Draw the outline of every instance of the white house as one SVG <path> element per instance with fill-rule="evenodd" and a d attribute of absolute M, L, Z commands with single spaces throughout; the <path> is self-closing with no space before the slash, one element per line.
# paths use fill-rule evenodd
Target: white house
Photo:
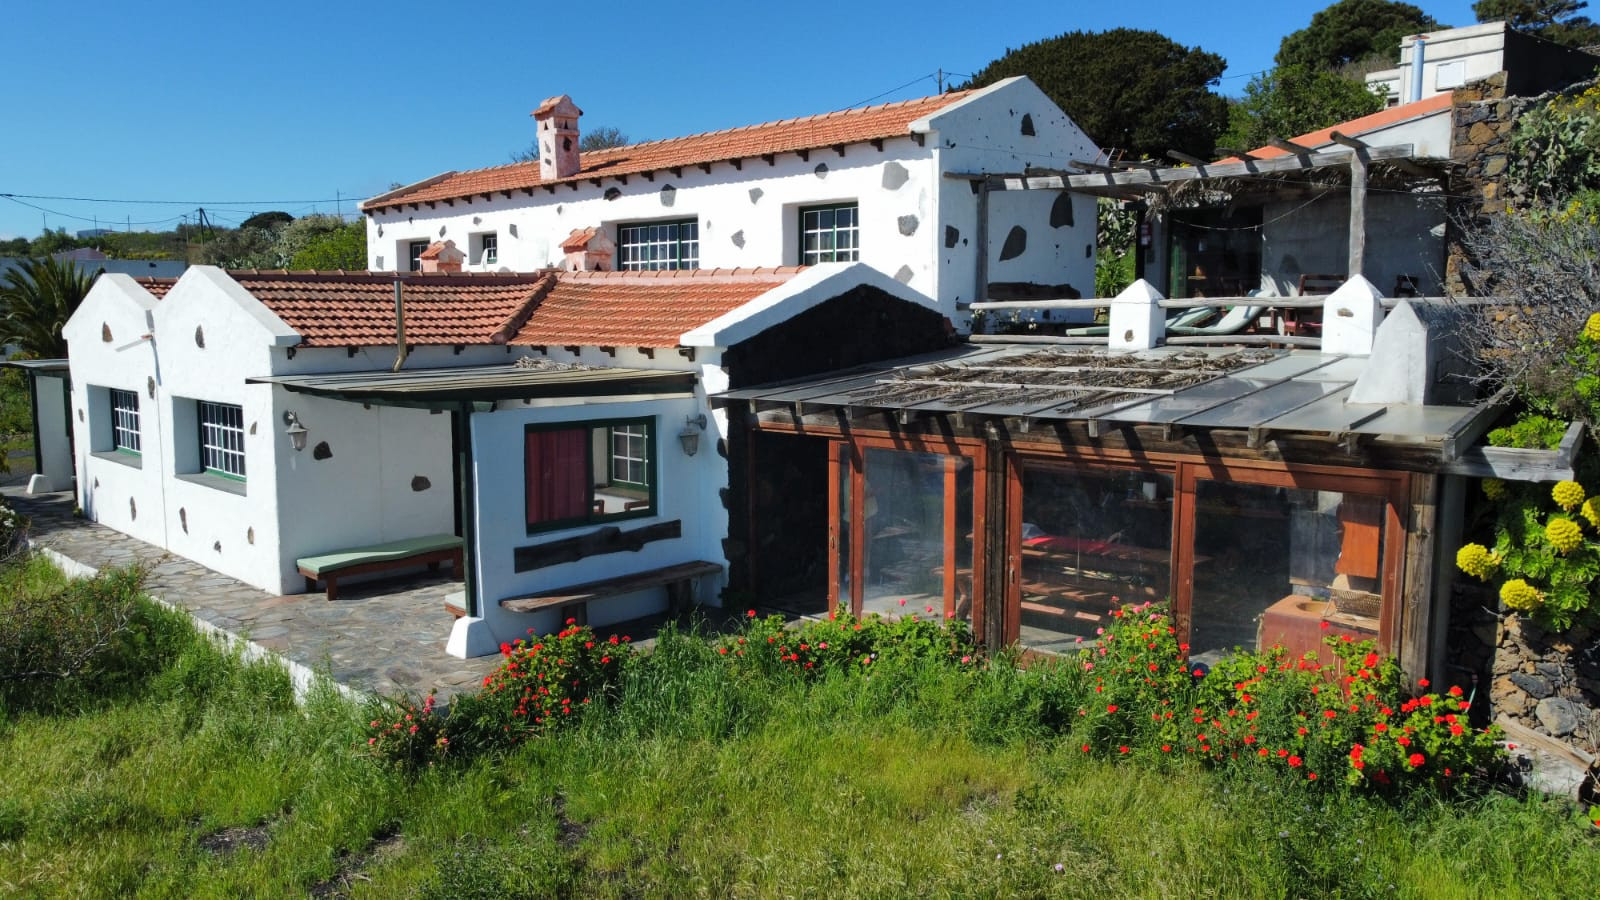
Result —
<path fill-rule="evenodd" d="M 581 111 L 565 96 L 549 99 L 535 111 L 542 157 L 540 161 L 441 174 L 370 199 L 361 206 L 368 218 L 369 269 L 418 270 L 424 249 L 446 238 L 464 250 L 467 271 L 526 271 L 574 264 L 573 247 L 587 248 L 596 266 L 626 270 L 758 267 L 862 261 L 926 297 L 925 302 L 965 328 L 965 306 L 996 283 L 1048 286 L 1051 294 L 1093 294 L 1095 216 L 1093 199 L 1049 192 L 990 194 L 970 175 L 1056 170 L 1099 156 L 1094 144 L 1035 84 L 1020 76 L 980 89 L 578 154 Z"/>
<path fill-rule="evenodd" d="M 1532 95 L 1592 76 L 1600 60 L 1590 53 L 1517 31 L 1503 20 L 1407 36 L 1401 40 L 1399 64 L 1393 68 L 1369 73 L 1364 80 L 1370 89 L 1385 94 L 1390 106 L 1414 102 L 1452 91 L 1502 72 L 1507 73 L 1507 92 L 1514 95 Z"/>
<path fill-rule="evenodd" d="M 465 602 L 448 646 L 459 655 L 483 654 L 530 629 L 551 630 L 559 611 L 512 612 L 499 601 L 693 561 L 727 567 L 725 424 L 705 401 L 745 368 L 764 380 L 917 351 L 944 340 L 946 324 L 914 291 L 863 264 L 710 271 L 471 273 L 347 273 L 233 272 L 197 265 L 172 285 L 103 276 L 68 323 L 79 503 L 89 518 L 273 593 L 305 590 L 296 560 L 334 551 L 426 536 L 460 537 L 465 553 Z M 591 622 L 627 620 L 662 607 L 659 585 L 594 604 Z M 780 336 L 794 322 L 848 336 L 824 348 Z M 698 581 L 698 599 L 714 602 L 721 579 L 713 574 Z M 441 243 L 430 257 L 448 259 L 450 248 Z"/>

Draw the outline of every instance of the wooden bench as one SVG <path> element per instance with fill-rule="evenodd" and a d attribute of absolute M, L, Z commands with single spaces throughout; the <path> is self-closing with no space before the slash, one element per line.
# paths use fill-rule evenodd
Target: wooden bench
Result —
<path fill-rule="evenodd" d="M 463 540 L 456 535 L 440 534 L 418 537 L 366 546 L 352 547 L 319 555 L 296 559 L 299 573 L 305 577 L 308 592 L 316 592 L 318 580 L 325 582 L 327 598 L 331 602 L 338 598 L 338 581 L 345 576 L 373 573 L 426 564 L 430 570 L 437 570 L 442 562 L 451 562 L 453 575 L 459 580 L 463 573 Z"/>
<path fill-rule="evenodd" d="M 525 613 L 560 607 L 563 618 L 575 618 L 580 624 L 586 621 L 586 605 L 593 601 L 662 586 L 667 588 L 670 608 L 675 612 L 690 597 L 693 580 L 701 576 L 720 573 L 723 567 L 719 564 L 705 561 L 694 561 L 612 578 L 502 599 L 499 605 L 507 611 Z"/>

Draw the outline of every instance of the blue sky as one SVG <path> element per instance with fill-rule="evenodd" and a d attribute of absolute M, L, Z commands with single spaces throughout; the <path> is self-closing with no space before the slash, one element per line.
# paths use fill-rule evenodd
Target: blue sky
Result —
<path fill-rule="evenodd" d="M 0 193 L 123 200 L 167 200 L 168 204 L 99 203 L 60 199 L 0 200 L 0 237 L 35 236 L 45 224 L 74 231 L 95 224 L 164 230 L 202 203 L 224 225 L 266 209 L 333 212 L 340 196 L 347 216 L 358 199 L 443 171 L 499 164 L 532 141 L 530 111 L 546 96 L 568 93 L 584 111 L 584 125 L 613 125 L 640 141 L 932 94 L 935 71 L 969 74 L 1013 47 L 1070 30 L 1150 29 L 1221 55 L 1230 63 L 1220 88 L 1238 95 L 1252 73 L 1268 68 L 1281 36 L 1306 25 L 1322 0 L 1194 4 L 1162 0 L 1130 5 L 1016 0 L 1001 4 L 944 2 L 709 2 L 588 4 L 286 1 L 258 4 L 172 0 L 159 4 L 84 0 L 66 17 L 58 3 L 5 2 L 7 40 L 0 73 L 11 99 L 0 134 Z M 1445 24 L 1472 24 L 1470 0 L 1412 0 Z"/>

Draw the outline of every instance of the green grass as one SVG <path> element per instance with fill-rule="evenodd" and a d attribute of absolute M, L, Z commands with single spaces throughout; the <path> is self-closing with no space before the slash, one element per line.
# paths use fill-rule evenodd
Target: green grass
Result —
<path fill-rule="evenodd" d="M 740 678 L 696 638 L 667 635 L 650 666 L 632 666 L 621 700 L 568 730 L 525 744 L 509 755 L 406 775 L 365 758 L 365 711 L 329 692 L 295 705 L 286 675 L 269 665 L 243 663 L 202 640 L 188 641 L 163 669 L 112 701 L 13 717 L 0 731 L 0 894 L 28 896 L 299 897 L 323 884 L 357 897 L 589 896 L 1031 896 L 1274 897 L 1278 896 L 1589 897 L 1600 880 L 1600 849 L 1561 803 L 1496 794 L 1450 801 L 1422 795 L 1398 803 L 1289 783 L 1266 771 L 1215 772 L 1178 758 L 1105 759 L 1029 727 L 1013 709 L 1015 674 L 998 667 L 976 681 L 933 665 L 818 680 Z M 258 845 L 221 853 L 212 844 L 226 829 L 257 829 Z M 49 573 L 31 568 L 21 578 L 48 581 Z"/>

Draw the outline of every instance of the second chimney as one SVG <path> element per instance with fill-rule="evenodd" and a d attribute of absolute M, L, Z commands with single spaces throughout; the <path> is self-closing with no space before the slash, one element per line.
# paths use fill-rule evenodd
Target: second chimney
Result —
<path fill-rule="evenodd" d="M 465 254 L 457 248 L 452 239 L 431 243 L 419 257 L 419 271 L 426 273 L 458 273 L 462 271 L 462 265 L 465 259 Z"/>
<path fill-rule="evenodd" d="M 536 121 L 541 179 L 545 181 L 570 177 L 578 173 L 580 165 L 578 120 L 582 112 L 567 95 L 559 95 L 545 100 L 531 115 Z"/>

